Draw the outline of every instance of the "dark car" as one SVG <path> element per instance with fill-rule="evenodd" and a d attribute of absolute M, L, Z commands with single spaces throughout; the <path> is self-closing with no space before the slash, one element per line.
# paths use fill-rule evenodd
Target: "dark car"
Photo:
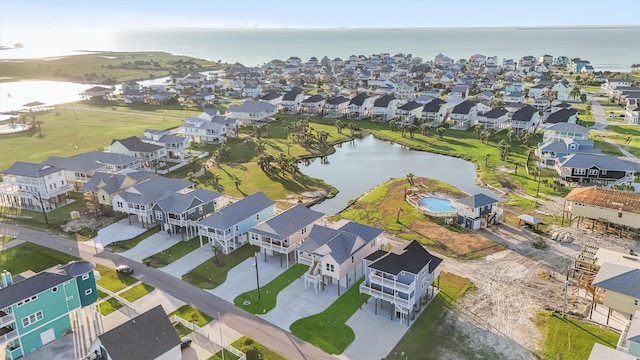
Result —
<path fill-rule="evenodd" d="M 188 337 L 185 337 L 181 338 L 181 343 L 180 345 L 181 349 L 184 349 L 190 346 L 192 342 L 192 339 Z"/>
<path fill-rule="evenodd" d="M 120 265 L 116 267 L 116 271 L 119 273 L 126 274 L 128 275 L 133 274 L 133 270 L 134 271 L 129 265 Z"/>

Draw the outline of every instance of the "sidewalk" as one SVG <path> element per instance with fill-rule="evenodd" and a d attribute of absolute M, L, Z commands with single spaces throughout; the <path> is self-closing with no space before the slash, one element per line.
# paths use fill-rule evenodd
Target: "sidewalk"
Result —
<path fill-rule="evenodd" d="M 175 277 L 180 278 L 192 270 L 192 269 L 213 257 L 214 254 L 209 243 L 200 247 L 166 266 L 159 269 Z"/>

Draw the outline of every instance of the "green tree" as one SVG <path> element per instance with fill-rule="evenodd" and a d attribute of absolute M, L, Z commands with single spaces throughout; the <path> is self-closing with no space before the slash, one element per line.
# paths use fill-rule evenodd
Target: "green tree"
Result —
<path fill-rule="evenodd" d="M 414 187 L 414 179 L 415 175 L 412 173 L 410 173 L 406 175 L 406 178 L 410 186 Z"/>
<path fill-rule="evenodd" d="M 340 120 L 336 120 L 334 124 L 336 127 L 339 134 L 342 134 L 342 130 L 344 127 L 344 125 L 342 121 Z"/>
<path fill-rule="evenodd" d="M 436 131 L 438 134 L 440 139 L 444 138 L 443 137 L 444 131 L 445 133 L 445 128 L 443 127 L 438 127 L 436 130 Z"/>
<path fill-rule="evenodd" d="M 507 141 L 502 139 L 498 145 L 498 148 L 500 155 L 501 160 L 507 160 L 510 153 L 511 147 Z"/>

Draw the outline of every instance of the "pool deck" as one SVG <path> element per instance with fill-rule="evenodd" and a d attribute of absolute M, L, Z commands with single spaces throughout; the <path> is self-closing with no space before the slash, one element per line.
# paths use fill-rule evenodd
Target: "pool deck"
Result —
<path fill-rule="evenodd" d="M 420 200 L 428 197 L 451 201 L 452 205 L 455 200 L 439 194 L 423 193 L 410 193 L 412 194 L 407 194 L 406 201 L 417 209 L 425 215 L 436 217 L 457 217 L 457 210 L 449 212 L 442 212 L 433 210 L 420 204 Z"/>

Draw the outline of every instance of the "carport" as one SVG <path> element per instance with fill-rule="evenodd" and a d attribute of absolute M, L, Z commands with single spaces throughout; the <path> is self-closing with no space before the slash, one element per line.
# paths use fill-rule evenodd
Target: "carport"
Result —
<path fill-rule="evenodd" d="M 531 215 L 525 214 L 523 214 L 519 216 L 518 215 L 519 223 L 520 226 L 525 225 L 533 230 L 538 230 L 538 226 L 542 223 L 542 220 L 538 218 Z"/>

